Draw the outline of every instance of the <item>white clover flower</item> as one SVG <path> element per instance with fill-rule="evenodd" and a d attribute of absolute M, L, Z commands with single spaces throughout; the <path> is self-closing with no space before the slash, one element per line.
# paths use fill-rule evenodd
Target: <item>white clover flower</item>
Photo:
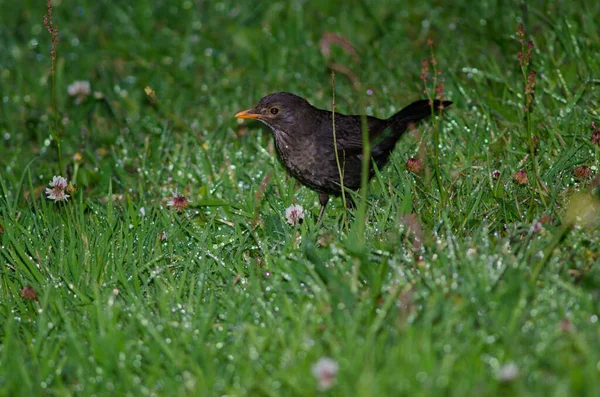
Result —
<path fill-rule="evenodd" d="M 50 188 L 46 188 L 45 193 L 50 200 L 59 201 L 67 200 L 71 196 L 65 192 L 68 185 L 67 179 L 61 176 L 54 176 L 52 180 L 49 184 Z"/>
<path fill-rule="evenodd" d="M 75 81 L 69 85 L 67 89 L 70 96 L 75 96 L 75 104 L 80 104 L 91 92 L 91 87 L 89 81 Z"/>
<path fill-rule="evenodd" d="M 295 204 L 290 206 L 286 209 L 285 214 L 287 221 L 287 223 L 293 226 L 297 225 L 303 221 L 304 217 L 304 210 L 302 206 L 297 204 Z"/>
<path fill-rule="evenodd" d="M 497 379 L 502 382 L 508 382 L 512 381 L 518 377 L 520 370 L 518 366 L 514 362 L 510 362 L 503 365 L 499 368 L 497 375 Z"/>
<path fill-rule="evenodd" d="M 176 192 L 172 192 L 172 199 L 167 202 L 167 206 L 171 207 L 176 210 L 178 211 L 182 211 L 187 207 L 190 202 L 185 196 L 175 191 Z"/>
<path fill-rule="evenodd" d="M 52 180 L 49 184 L 49 186 L 53 188 L 66 189 L 68 185 L 68 183 L 67 179 L 61 176 L 54 176 Z"/>
<path fill-rule="evenodd" d="M 328 390 L 335 384 L 339 366 L 337 362 L 331 358 L 327 357 L 321 357 L 312 367 L 312 374 L 316 379 L 318 383 L 319 389 L 324 390 Z"/>

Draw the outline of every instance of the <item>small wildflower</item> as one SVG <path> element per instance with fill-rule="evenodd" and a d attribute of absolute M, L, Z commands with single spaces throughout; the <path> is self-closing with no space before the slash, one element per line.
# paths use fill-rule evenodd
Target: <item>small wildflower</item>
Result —
<path fill-rule="evenodd" d="M 532 52 L 535 46 L 534 45 L 533 41 L 529 40 L 527 44 L 527 56 L 529 60 L 531 57 Z"/>
<path fill-rule="evenodd" d="M 519 63 L 521 67 L 525 67 L 529 65 L 534 47 L 533 41 L 529 41 L 528 40 L 526 52 L 525 50 L 525 46 L 524 39 L 521 40 L 522 44 L 522 50 L 518 52 L 518 57 Z"/>
<path fill-rule="evenodd" d="M 144 216 L 145 218 L 146 212 L 144 207 L 141 207 L 139 210 L 139 214 L 138 212 L 139 217 L 143 218 Z"/>
<path fill-rule="evenodd" d="M 304 210 L 302 206 L 297 204 L 293 204 L 286 209 L 285 214 L 286 219 L 288 224 L 295 226 L 303 222 L 304 216 Z"/>
<path fill-rule="evenodd" d="M 414 158 L 409 158 L 406 163 L 406 167 L 408 171 L 415 174 L 421 174 L 424 168 L 422 161 L 420 159 L 416 158 L 412 157 Z"/>
<path fill-rule="evenodd" d="M 69 95 L 75 97 L 75 104 L 79 104 L 83 102 L 91 92 L 90 83 L 89 81 L 75 81 L 70 85 L 68 87 L 68 91 Z"/>
<path fill-rule="evenodd" d="M 77 163 L 80 163 L 82 161 L 82 157 L 81 153 L 77 152 L 73 155 L 73 161 Z"/>
<path fill-rule="evenodd" d="M 438 79 L 439 83 L 435 86 L 435 90 L 436 96 L 439 100 L 443 102 L 444 98 L 444 80 L 442 79 Z M 442 109 L 444 108 L 443 103 L 440 105 L 440 109 Z"/>
<path fill-rule="evenodd" d="M 574 172 L 576 177 L 579 179 L 589 179 L 591 175 L 591 168 L 587 166 L 583 165 L 578 167 L 577 167 Z"/>
<path fill-rule="evenodd" d="M 421 74 L 421 80 L 423 80 L 426 85 L 427 82 L 427 78 L 429 71 L 429 63 L 427 59 L 423 59 L 422 61 Z"/>
<path fill-rule="evenodd" d="M 572 333 L 575 329 L 574 325 L 572 323 L 569 319 L 565 318 L 561 320 L 559 324 L 559 328 L 562 332 L 567 333 Z"/>
<path fill-rule="evenodd" d="M 172 199 L 167 202 L 167 206 L 171 207 L 178 211 L 182 211 L 187 208 L 190 201 L 183 195 L 175 191 L 175 192 L 172 193 Z"/>
<path fill-rule="evenodd" d="M 519 24 L 517 28 L 517 38 L 518 36 L 520 40 L 522 45 L 526 44 L 525 43 L 524 36 L 525 38 L 525 31 L 524 26 L 523 24 Z"/>
<path fill-rule="evenodd" d="M 541 222 L 539 220 L 532 225 L 531 230 L 532 233 L 539 233 L 542 229 L 543 227 Z"/>
<path fill-rule="evenodd" d="M 492 173 L 492 175 L 493 179 L 498 180 L 501 176 L 501 171 L 497 169 L 495 169 Z"/>
<path fill-rule="evenodd" d="M 146 86 L 144 89 L 145 92 L 151 104 L 155 104 L 157 102 L 157 98 L 156 93 L 150 86 Z"/>
<path fill-rule="evenodd" d="M 51 34 L 52 42 L 50 54 L 51 56 L 51 74 L 54 75 L 55 70 L 56 52 L 56 48 L 58 43 L 59 37 L 59 31 L 58 27 L 54 24 L 53 15 L 52 0 L 47 0 L 47 14 L 43 16 L 43 21 L 44 25 L 50 34 Z"/>
<path fill-rule="evenodd" d="M 536 74 L 535 70 L 530 70 L 527 80 L 527 83 L 525 91 L 526 94 L 533 94 L 536 83 Z"/>
<path fill-rule="evenodd" d="M 509 382 L 515 380 L 519 375 L 520 370 L 518 366 L 514 362 L 510 362 L 500 367 L 497 374 L 497 379 L 502 382 Z"/>
<path fill-rule="evenodd" d="M 167 236 L 166 232 L 162 232 L 157 234 L 157 238 L 161 241 L 163 241 L 167 240 Z"/>
<path fill-rule="evenodd" d="M 59 176 L 54 176 L 52 180 L 49 185 L 51 187 L 46 189 L 45 193 L 50 200 L 58 201 L 66 200 L 71 196 L 64 191 L 67 189 L 68 185 L 66 178 Z"/>
<path fill-rule="evenodd" d="M 534 70 L 530 70 L 524 90 L 526 98 L 526 102 L 525 111 L 529 111 L 531 103 L 533 102 L 533 96 L 535 91 L 536 81 L 536 73 Z"/>
<path fill-rule="evenodd" d="M 67 179 L 61 176 L 54 176 L 52 180 L 49 184 L 49 186 L 54 187 L 52 188 L 66 189 L 68 183 Z"/>
<path fill-rule="evenodd" d="M 524 111 L 529 112 L 534 98 L 534 94 L 536 83 L 536 72 L 529 68 L 533 50 L 535 46 L 532 40 L 526 42 L 525 37 L 525 30 L 523 24 L 519 24 L 517 28 L 517 36 L 521 44 L 521 49 L 518 53 L 519 64 L 525 77 L 525 85 L 524 90 L 525 98 Z"/>
<path fill-rule="evenodd" d="M 319 389 L 324 391 L 329 389 L 335 384 L 336 378 L 339 368 L 338 363 L 334 360 L 328 357 L 321 357 L 312 367 L 312 373 L 318 382 Z"/>
<path fill-rule="evenodd" d="M 444 81 L 441 77 L 442 71 L 437 67 L 438 63 L 433 46 L 434 43 L 432 39 L 428 39 L 427 44 L 430 49 L 430 59 L 423 59 L 421 65 L 421 79 L 424 84 L 424 88 L 423 92 L 430 100 L 430 105 L 434 97 L 443 102 L 444 98 Z M 433 89 L 433 93 L 429 93 L 428 82 L 429 80 Z M 439 108 L 443 110 L 443 105 Z M 430 67 L 431 69 L 431 75 L 430 72 Z"/>
<path fill-rule="evenodd" d="M 528 179 L 527 172 L 524 170 L 519 170 L 521 171 L 517 171 L 513 176 L 514 179 L 518 184 L 523 185 L 528 183 Z"/>
<path fill-rule="evenodd" d="M 34 288 L 29 285 L 27 285 L 19 292 L 20 297 L 26 300 L 30 301 L 37 300 L 38 295 Z"/>

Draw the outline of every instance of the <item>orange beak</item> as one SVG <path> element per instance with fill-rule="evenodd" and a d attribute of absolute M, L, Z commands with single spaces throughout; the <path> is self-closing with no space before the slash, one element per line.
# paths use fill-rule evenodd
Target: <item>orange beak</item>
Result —
<path fill-rule="evenodd" d="M 258 114 L 254 108 L 237 113 L 235 116 L 236 118 L 247 119 L 256 119 L 260 118 L 261 115 L 259 113 Z"/>

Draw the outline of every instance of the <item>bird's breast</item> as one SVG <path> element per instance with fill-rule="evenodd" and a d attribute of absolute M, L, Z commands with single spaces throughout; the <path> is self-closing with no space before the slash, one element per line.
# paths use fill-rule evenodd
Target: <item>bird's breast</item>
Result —
<path fill-rule="evenodd" d="M 284 133 L 277 131 L 275 133 L 275 146 L 279 157 L 284 166 L 290 174 L 304 184 L 315 189 L 320 189 L 319 181 L 323 178 L 319 175 L 323 159 L 319 152 L 319 148 L 316 142 L 308 137 L 297 137 L 299 136 L 290 137 Z"/>
<path fill-rule="evenodd" d="M 333 145 L 333 141 L 323 139 L 317 135 L 287 135 L 280 131 L 275 130 L 275 146 L 282 164 L 291 175 L 304 185 L 317 191 L 338 195 L 340 191 L 340 171 L 337 164 Z M 341 170 L 344 176 L 344 186 L 354 189 L 358 189 L 360 182 L 361 160 L 356 156 L 346 157 L 342 151 L 339 156 Z"/>

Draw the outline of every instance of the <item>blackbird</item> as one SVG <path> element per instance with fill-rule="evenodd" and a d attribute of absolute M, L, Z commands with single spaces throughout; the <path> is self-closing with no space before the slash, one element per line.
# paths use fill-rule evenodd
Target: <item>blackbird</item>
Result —
<path fill-rule="evenodd" d="M 356 190 L 360 187 L 363 156 L 362 117 L 358 115 L 346 115 L 316 108 L 303 98 L 287 92 L 280 92 L 264 96 L 255 107 L 238 113 L 234 117 L 245 119 L 257 119 L 270 127 L 274 134 L 275 147 L 281 161 L 289 173 L 300 182 L 318 193 L 321 206 L 318 222 L 322 219 L 330 195 L 339 196 L 341 192 L 340 175 L 334 150 L 334 120 L 338 156 L 343 175 L 343 184 L 345 188 Z M 374 173 L 373 162 L 379 170 L 385 166 L 398 140 L 409 126 L 452 104 L 450 101 L 439 101 L 419 100 L 409 105 L 386 120 L 366 115 L 366 121 L 371 147 L 370 179 Z"/>

